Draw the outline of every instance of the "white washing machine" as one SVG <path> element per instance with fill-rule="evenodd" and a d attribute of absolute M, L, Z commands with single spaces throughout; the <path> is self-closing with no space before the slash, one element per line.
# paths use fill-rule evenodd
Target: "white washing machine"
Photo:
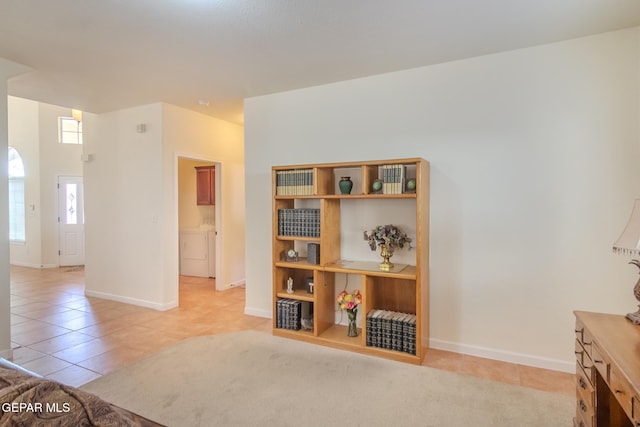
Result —
<path fill-rule="evenodd" d="M 215 244 L 216 230 L 184 229 L 180 231 L 180 275 L 203 277 L 215 277 Z"/>

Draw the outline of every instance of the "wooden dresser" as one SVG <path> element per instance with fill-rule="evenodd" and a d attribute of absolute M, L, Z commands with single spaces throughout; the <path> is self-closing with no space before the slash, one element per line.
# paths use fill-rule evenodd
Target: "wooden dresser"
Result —
<path fill-rule="evenodd" d="M 576 416 L 573 423 L 577 427 L 610 427 L 624 426 L 640 427 L 640 326 L 634 325 L 623 316 L 588 312 L 576 311 L 576 333 L 575 352 L 577 360 L 576 367 Z"/>

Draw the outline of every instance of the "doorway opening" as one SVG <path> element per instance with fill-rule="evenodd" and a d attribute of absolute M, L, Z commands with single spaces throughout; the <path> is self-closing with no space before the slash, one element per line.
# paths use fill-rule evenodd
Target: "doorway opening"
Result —
<path fill-rule="evenodd" d="M 214 161 L 184 157 L 178 157 L 177 161 L 178 181 L 178 215 L 179 269 L 180 283 L 186 278 L 196 278 L 201 284 L 203 280 L 215 290 L 215 277 L 220 277 L 220 270 L 218 249 L 218 228 L 221 224 L 220 211 L 220 172 L 221 164 Z"/>

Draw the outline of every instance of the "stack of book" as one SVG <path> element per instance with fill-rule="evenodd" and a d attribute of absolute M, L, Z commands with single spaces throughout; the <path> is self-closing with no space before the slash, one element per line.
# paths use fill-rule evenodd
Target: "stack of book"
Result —
<path fill-rule="evenodd" d="M 392 165 L 382 165 L 380 168 L 381 178 L 383 182 L 382 191 L 385 194 L 400 194 L 405 191 L 406 165 L 394 164 Z"/>
<path fill-rule="evenodd" d="M 379 309 L 373 309 L 366 315 L 366 345 L 369 346 L 393 350 L 416 355 L 416 315 Z"/>
<path fill-rule="evenodd" d="M 314 195 L 313 186 L 313 169 L 298 169 L 296 170 L 290 170 L 276 171 L 276 195 L 283 195 L 287 196 L 292 195 Z"/>
<path fill-rule="evenodd" d="M 300 330 L 301 328 L 301 320 L 304 316 L 307 318 L 313 315 L 313 308 L 311 302 L 285 298 L 279 298 L 276 303 L 276 327 L 281 329 Z"/>
<path fill-rule="evenodd" d="M 276 327 L 284 329 L 299 330 L 301 329 L 301 301 L 292 299 L 277 299 L 277 310 Z"/>
<path fill-rule="evenodd" d="M 320 209 L 299 208 L 293 209 L 278 209 L 278 234 L 281 236 L 320 237 Z"/>

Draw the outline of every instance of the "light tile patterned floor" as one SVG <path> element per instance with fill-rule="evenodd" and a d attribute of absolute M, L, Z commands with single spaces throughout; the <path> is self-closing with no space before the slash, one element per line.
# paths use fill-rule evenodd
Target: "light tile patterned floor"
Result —
<path fill-rule="evenodd" d="M 84 273 L 81 268 L 35 269 L 11 266 L 11 325 L 14 362 L 42 375 L 74 386 L 78 386 L 129 364 L 145 356 L 192 336 L 205 335 L 249 329 L 270 333 L 272 320 L 244 315 L 244 288 L 236 288 L 221 292 L 214 291 L 214 279 L 180 277 L 180 308 L 163 312 L 122 303 L 84 296 Z M 424 365 L 493 380 L 571 395 L 575 395 L 575 379 L 574 375 L 431 349 L 425 357 Z"/>

